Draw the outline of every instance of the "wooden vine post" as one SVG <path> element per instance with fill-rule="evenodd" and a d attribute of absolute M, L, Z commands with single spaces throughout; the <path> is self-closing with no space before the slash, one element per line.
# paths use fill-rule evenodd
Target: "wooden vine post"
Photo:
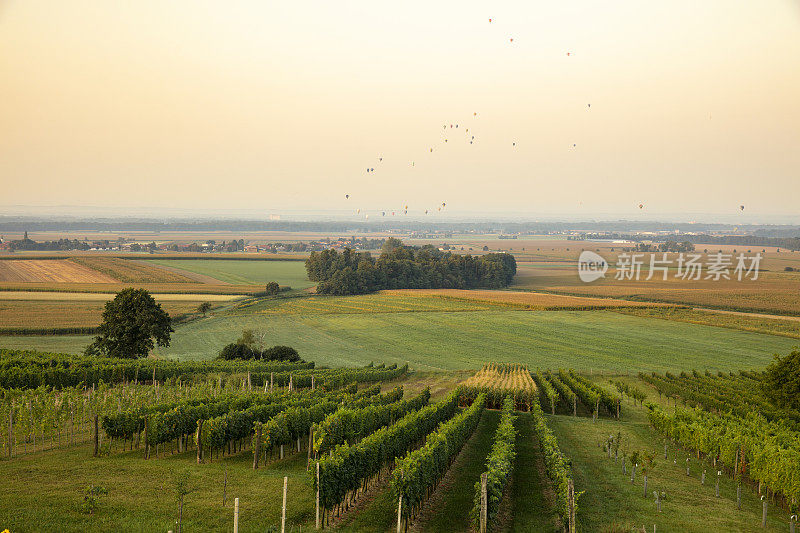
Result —
<path fill-rule="evenodd" d="M 596 421 L 599 416 L 599 396 L 597 396 L 596 400 L 596 404 L 594 412 L 593 421 Z"/>
<path fill-rule="evenodd" d="M 397 525 L 396 532 L 401 533 L 402 529 L 402 501 L 403 499 L 402 494 L 399 496 L 398 505 L 398 509 L 397 514 L 398 512 Z"/>
<path fill-rule="evenodd" d="M 765 496 L 761 496 L 763 506 L 762 517 L 762 522 L 761 526 L 762 528 L 766 528 L 767 520 L 767 500 Z"/>
<path fill-rule="evenodd" d="M 568 504 L 569 516 L 568 533 L 576 533 L 576 521 L 575 519 L 576 515 L 574 489 L 574 484 L 573 480 L 569 477 L 568 484 Z"/>
<path fill-rule="evenodd" d="M 238 533 L 239 510 L 239 498 L 237 497 L 234 502 L 234 516 L 233 533 Z"/>
<path fill-rule="evenodd" d="M 573 395 L 573 416 L 577 416 L 577 399 L 576 395 Z"/>
<path fill-rule="evenodd" d="M 95 414 L 94 418 L 93 431 L 94 429 L 93 442 L 94 446 L 93 447 L 93 457 L 97 457 L 99 454 L 99 420 L 98 415 Z"/>
<path fill-rule="evenodd" d="M 197 444 L 197 464 L 201 464 L 203 460 L 203 450 L 201 437 L 202 431 L 203 419 L 198 420 L 197 432 L 196 436 Z"/>
<path fill-rule="evenodd" d="M 253 470 L 258 469 L 259 458 L 260 454 L 260 447 L 262 436 L 262 424 L 257 422 L 255 436 L 255 441 L 253 445 Z"/>
<path fill-rule="evenodd" d="M 486 533 L 487 527 L 487 476 L 488 478 L 487 472 L 481 473 L 481 497 L 480 520 L 480 533 Z"/>
<path fill-rule="evenodd" d="M 285 533 L 286 517 L 287 496 L 288 482 L 288 477 L 284 476 L 283 491 L 282 509 L 281 516 L 281 533 Z"/>
<path fill-rule="evenodd" d="M 308 445 L 307 466 L 307 471 L 310 465 L 311 454 L 313 442 L 313 429 L 309 427 L 309 438 Z"/>
<path fill-rule="evenodd" d="M 144 436 L 145 446 L 144 455 L 145 459 L 149 459 L 150 454 L 149 433 L 149 417 L 145 417 L 144 426 Z"/>
<path fill-rule="evenodd" d="M 321 525 L 320 522 L 320 472 L 319 461 L 316 464 L 316 483 L 317 487 L 316 494 L 316 517 L 315 521 L 316 529 L 319 530 Z"/>
<path fill-rule="evenodd" d="M 274 372 L 270 372 L 270 392 L 273 392 L 274 388 Z"/>

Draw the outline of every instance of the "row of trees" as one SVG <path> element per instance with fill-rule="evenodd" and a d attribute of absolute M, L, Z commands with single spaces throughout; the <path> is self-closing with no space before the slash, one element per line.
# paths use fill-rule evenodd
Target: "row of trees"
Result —
<path fill-rule="evenodd" d="M 346 248 L 342 253 L 332 250 L 326 250 L 319 253 L 313 252 L 306 262 L 306 269 L 310 280 L 318 282 L 317 292 L 324 294 L 362 294 L 384 289 L 417 288 L 456 288 L 461 289 L 506 287 L 512 280 L 516 272 L 516 262 L 512 254 L 494 253 L 481 256 L 459 255 L 443 252 L 430 245 L 420 247 L 404 246 L 398 239 L 390 238 L 384 244 L 381 255 L 376 259 L 368 253 L 358 253 Z"/>

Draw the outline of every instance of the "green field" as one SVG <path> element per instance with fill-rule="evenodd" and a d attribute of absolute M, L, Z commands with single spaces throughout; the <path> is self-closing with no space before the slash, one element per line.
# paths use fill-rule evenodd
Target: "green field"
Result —
<path fill-rule="evenodd" d="M 304 289 L 316 285 L 307 279 L 304 262 L 300 261 L 217 260 L 193 260 L 151 260 L 155 264 L 182 269 L 195 273 L 209 276 L 225 283 L 238 284 L 265 284 L 270 281 L 276 281 L 282 286 L 288 286 L 294 289 Z"/>
<path fill-rule="evenodd" d="M 218 313 L 177 327 L 169 348 L 157 348 L 154 353 L 165 357 L 183 359 L 207 359 L 215 357 L 222 346 L 236 340 L 244 328 L 266 331 L 265 343 L 292 345 L 307 359 L 329 366 L 357 366 L 373 361 L 406 363 L 419 370 L 475 369 L 489 361 L 512 361 L 543 368 L 573 367 L 585 371 L 597 370 L 619 372 L 701 370 L 724 370 L 764 367 L 776 353 L 785 354 L 800 343 L 797 339 L 733 329 L 622 314 L 609 311 L 531 311 L 437 298 L 375 295 L 364 297 L 318 297 L 260 301 L 251 306 Z M 40 337 L 0 337 L 0 346 L 10 348 L 31 348 L 52 351 L 79 352 L 90 341 L 89 336 Z"/>

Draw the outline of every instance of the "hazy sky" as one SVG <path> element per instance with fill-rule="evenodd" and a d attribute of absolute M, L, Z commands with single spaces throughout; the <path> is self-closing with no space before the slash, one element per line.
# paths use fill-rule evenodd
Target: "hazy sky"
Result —
<path fill-rule="evenodd" d="M 444 201 L 450 213 L 515 211 L 536 214 L 612 213 L 621 217 L 693 212 L 735 215 L 744 203 L 746 218 L 773 213 L 800 215 L 800 2 L 788 0 L 629 2 L 530 1 L 510 2 L 301 2 L 170 0 L 0 0 L 0 204 L 136 206 L 246 209 L 354 209 L 376 216 L 378 211 L 434 209 Z"/>

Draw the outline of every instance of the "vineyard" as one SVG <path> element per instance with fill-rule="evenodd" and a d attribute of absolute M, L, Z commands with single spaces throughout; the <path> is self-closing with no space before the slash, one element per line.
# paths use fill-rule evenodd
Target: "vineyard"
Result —
<path fill-rule="evenodd" d="M 436 394 L 406 366 L 371 365 L 359 368 L 320 368 L 311 363 L 120 361 L 5 350 L 0 359 L 0 375 L 9 379 L 23 368 L 27 387 L 0 389 L 0 433 L 3 449 L 0 470 L 34 465 L 65 454 L 84 465 L 91 485 L 97 476 L 113 488 L 123 479 L 111 475 L 122 464 L 127 472 L 147 471 L 155 478 L 135 478 L 156 490 L 179 471 L 192 472 L 197 495 L 216 494 L 216 504 L 203 497 L 203 508 L 190 510 L 216 529 L 228 529 L 233 515 L 244 530 L 338 529 L 344 531 L 595 531 L 632 523 L 639 517 L 663 530 L 705 530 L 687 528 L 682 513 L 697 490 L 690 483 L 717 484 L 717 501 L 696 506 L 728 505 L 737 512 L 734 524 L 757 523 L 758 494 L 771 503 L 765 519 L 769 530 L 786 519 L 800 495 L 800 447 L 794 411 L 777 408 L 759 394 L 761 372 L 654 374 L 597 378 L 568 369 L 531 371 L 525 365 L 488 363 L 468 379 Z M 172 527 L 169 497 L 153 517 L 135 516 L 150 529 Z M 69 530 L 95 530 L 90 514 Z M 198 529 L 199 522 L 186 522 L 186 530 Z M 288 495 L 281 507 L 281 484 Z M 601 503 L 610 507 L 606 518 Z"/>
<path fill-rule="evenodd" d="M 741 372 L 737 374 L 702 374 L 695 372 L 676 375 L 641 374 L 640 378 L 656 389 L 659 395 L 676 400 L 673 413 L 649 403 L 649 420 L 653 427 L 673 442 L 696 453 L 698 459 L 710 461 L 713 468 L 731 474 L 738 484 L 745 483 L 755 487 L 760 495 L 764 491 L 767 496 L 787 509 L 795 511 L 800 494 L 800 433 L 798 429 L 798 411 L 779 408 L 766 399 L 762 392 L 761 375 L 755 372 Z M 678 409 L 677 400 L 687 407 Z"/>

